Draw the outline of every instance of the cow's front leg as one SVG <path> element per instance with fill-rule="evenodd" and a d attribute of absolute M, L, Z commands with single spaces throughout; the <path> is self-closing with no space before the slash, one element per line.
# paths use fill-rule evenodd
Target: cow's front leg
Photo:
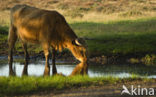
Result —
<path fill-rule="evenodd" d="M 78 64 L 77 65 L 74 69 L 71 74 L 71 76 L 74 75 L 87 75 L 88 73 L 88 63 L 86 62 L 82 62 Z"/>
<path fill-rule="evenodd" d="M 44 76 L 49 76 L 50 75 L 50 71 L 49 60 L 49 46 L 47 45 L 43 45 L 44 53 L 46 61 L 45 65 Z"/>
<path fill-rule="evenodd" d="M 15 75 L 15 73 L 12 67 L 13 59 L 13 54 L 12 56 L 13 50 L 14 49 L 10 48 L 9 49 L 8 61 L 9 65 L 9 75 L 11 76 Z"/>
<path fill-rule="evenodd" d="M 57 69 L 56 68 L 55 61 L 56 51 L 53 47 L 52 52 L 52 73 L 53 75 L 57 74 Z"/>
<path fill-rule="evenodd" d="M 25 60 L 25 62 L 22 75 L 28 75 L 28 67 L 29 55 L 27 51 L 27 44 L 23 43 L 22 45 L 24 50 Z"/>

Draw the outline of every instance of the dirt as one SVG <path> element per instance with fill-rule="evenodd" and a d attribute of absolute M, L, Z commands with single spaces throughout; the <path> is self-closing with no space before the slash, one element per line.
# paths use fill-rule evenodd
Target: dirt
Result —
<path fill-rule="evenodd" d="M 135 88 L 138 87 L 139 84 L 141 88 L 152 88 L 156 89 L 156 85 L 155 81 L 153 82 L 136 81 L 129 81 L 131 82 L 127 82 L 111 84 L 106 85 L 96 86 L 82 87 L 78 88 L 66 89 L 58 91 L 53 91 L 51 90 L 42 92 L 38 92 L 31 94 L 19 96 L 22 97 L 133 97 L 127 94 L 125 94 L 121 95 L 121 91 L 123 90 L 122 86 L 124 85 L 127 86 L 128 90 L 130 90 L 130 85 L 134 85 Z M 153 96 L 149 96 L 143 95 L 145 96 L 140 96 L 143 97 L 155 97 Z M 137 97 L 139 96 L 134 96 Z"/>

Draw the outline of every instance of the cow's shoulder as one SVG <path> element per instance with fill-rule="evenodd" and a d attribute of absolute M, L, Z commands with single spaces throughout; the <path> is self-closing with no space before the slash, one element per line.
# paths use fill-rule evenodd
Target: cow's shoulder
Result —
<path fill-rule="evenodd" d="M 15 5 L 15 6 L 11 8 L 11 11 L 12 13 L 16 11 L 24 8 L 28 6 L 26 5 Z"/>
<path fill-rule="evenodd" d="M 29 6 L 25 4 L 21 4 L 23 5 L 15 5 L 13 8 L 12 6 L 11 13 L 13 13 L 17 11 L 21 12 L 30 11 L 37 10 L 37 8 Z"/>

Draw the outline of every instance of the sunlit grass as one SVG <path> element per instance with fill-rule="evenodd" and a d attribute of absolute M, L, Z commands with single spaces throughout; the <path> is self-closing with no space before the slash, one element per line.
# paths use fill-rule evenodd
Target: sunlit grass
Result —
<path fill-rule="evenodd" d="M 61 76 L 43 77 L 35 77 L 31 76 L 29 77 L 26 76 L 22 77 L 0 77 L 0 94 L 3 95 L 13 95 L 29 93 L 38 91 L 55 90 L 65 89 L 81 87 L 81 86 L 85 87 L 90 86 L 102 85 L 109 84 L 114 84 L 118 82 L 133 80 L 141 79 L 142 80 L 148 81 L 152 81 L 155 79 L 150 79 L 146 80 L 146 78 L 142 78 L 142 79 L 138 77 L 134 77 L 126 78 L 123 79 L 109 76 L 107 77 L 93 77 L 93 78 L 86 76 L 81 76 L 65 77 Z"/>
<path fill-rule="evenodd" d="M 149 15 L 135 16 L 121 16 L 121 14 L 125 13 L 123 12 L 120 13 L 106 14 L 94 12 L 90 12 L 92 13 L 85 13 L 83 17 L 82 18 L 78 17 L 74 18 L 68 17 L 70 16 L 64 17 L 68 20 L 66 21 L 70 23 L 83 22 L 87 22 L 102 23 L 107 23 L 114 22 L 125 21 L 130 20 L 134 21 L 139 19 L 143 19 L 154 18 L 156 17 L 156 13 L 154 12 L 153 12 L 144 13 Z"/>
<path fill-rule="evenodd" d="M 100 82 L 104 83 L 108 83 L 111 82 L 112 84 L 112 80 L 109 78 L 91 78 L 87 76 L 82 76 L 66 77 L 59 76 L 55 76 L 53 77 L 20 77 L 0 77 L 0 94 L 14 94 L 27 93 L 36 91 L 45 90 L 56 90 L 68 88 L 84 86 L 92 85 L 97 84 Z M 114 79 L 114 82 L 118 80 L 119 79 L 113 78 L 111 79 Z"/>

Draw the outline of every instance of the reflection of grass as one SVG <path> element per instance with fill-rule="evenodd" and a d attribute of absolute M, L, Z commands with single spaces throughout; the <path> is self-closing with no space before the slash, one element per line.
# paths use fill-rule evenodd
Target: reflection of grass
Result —
<path fill-rule="evenodd" d="M 87 76 L 79 76 L 69 77 L 55 76 L 53 77 L 20 77 L 0 77 L 0 94 L 3 95 L 9 95 L 26 93 L 30 93 L 36 91 L 56 90 L 78 87 L 85 86 L 97 85 L 112 84 L 118 82 L 128 81 L 131 80 L 135 80 L 139 79 L 138 77 L 136 78 L 137 77 L 123 79 L 108 77 L 97 77 L 91 78 Z M 152 81 L 152 79 L 151 79 L 147 81 Z M 141 80 L 147 80 L 145 79 L 147 78 L 143 79 Z"/>

